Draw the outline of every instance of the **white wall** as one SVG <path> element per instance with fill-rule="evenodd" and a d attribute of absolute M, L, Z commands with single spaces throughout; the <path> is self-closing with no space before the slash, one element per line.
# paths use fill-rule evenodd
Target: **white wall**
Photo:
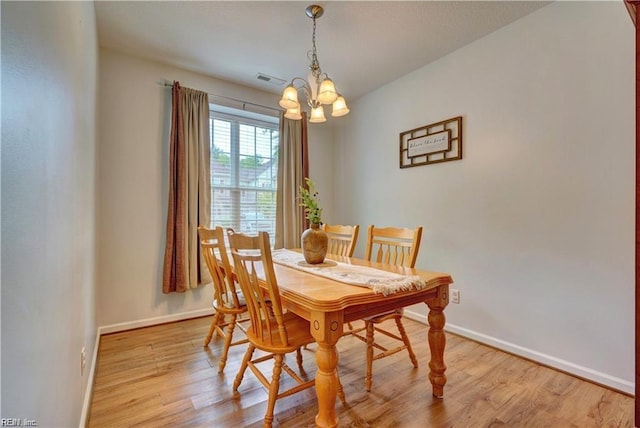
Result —
<path fill-rule="evenodd" d="M 40 427 L 78 427 L 88 375 L 80 376 L 80 350 L 86 347 L 87 361 L 91 362 L 96 336 L 94 313 L 94 233 L 95 193 L 94 186 L 97 59 L 97 39 L 93 2 L 2 2 L 2 361 L 2 418 L 27 418 L 36 421 Z"/>
<path fill-rule="evenodd" d="M 353 102 L 348 121 L 340 128 L 335 146 L 336 202 L 342 222 L 351 223 L 425 227 L 418 267 L 451 273 L 461 294 L 461 305 L 448 305 L 448 329 L 632 393 L 634 372 L 634 69 L 634 29 L 623 2 L 557 2 Z M 464 160 L 400 170 L 398 164 L 398 133 L 460 115 L 464 118 Z M 426 313 L 424 305 L 412 308 L 414 315 Z M 355 254 L 363 255 L 364 239 Z"/>
<path fill-rule="evenodd" d="M 162 294 L 162 263 L 164 254 L 168 183 L 168 139 L 170 123 L 171 91 L 156 82 L 179 80 L 181 85 L 228 97 L 266 106 L 278 107 L 279 95 L 259 91 L 183 70 L 101 49 L 100 57 L 98 170 L 97 259 L 97 322 L 101 326 L 178 316 L 183 314 L 211 310 L 211 290 L 209 285 L 183 293 Z M 330 165 L 332 144 L 320 131 L 309 126 L 311 176 L 322 190 L 331 189 L 331 184 L 326 182 L 331 176 Z"/>
<path fill-rule="evenodd" d="M 324 223 L 337 223 L 340 219 L 334 207 L 334 188 L 339 184 L 334 181 L 334 176 L 336 172 L 334 161 L 334 127 L 345 119 L 344 117 L 338 118 L 328 117 L 327 122 L 320 124 L 308 123 L 309 163 L 309 176 L 314 182 L 316 188 L 319 194 L 319 202 L 322 209 L 322 219 Z"/>

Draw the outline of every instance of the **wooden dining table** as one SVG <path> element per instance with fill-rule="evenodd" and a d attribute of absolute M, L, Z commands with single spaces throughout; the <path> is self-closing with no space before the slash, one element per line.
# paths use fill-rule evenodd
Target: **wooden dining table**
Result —
<path fill-rule="evenodd" d="M 369 316 L 423 302 L 428 306 L 428 343 L 430 348 L 429 379 L 435 397 L 442 398 L 446 381 L 444 357 L 445 341 L 445 334 L 443 330 L 445 323 L 444 310 L 449 301 L 449 286 L 453 281 L 450 274 L 381 264 L 364 260 L 330 255 L 328 259 L 343 263 L 374 268 L 406 275 L 419 275 L 426 283 L 426 287 L 419 290 L 402 291 L 386 295 L 375 293 L 369 288 L 351 285 L 345 283 L 276 263 L 274 267 L 283 304 L 289 310 L 309 321 L 311 333 L 318 343 L 316 352 L 317 370 L 315 378 L 318 403 L 318 413 L 315 419 L 316 425 L 320 427 L 335 427 L 338 423 L 335 410 L 338 382 L 337 372 L 338 354 L 336 344 L 343 334 L 343 324 Z"/>

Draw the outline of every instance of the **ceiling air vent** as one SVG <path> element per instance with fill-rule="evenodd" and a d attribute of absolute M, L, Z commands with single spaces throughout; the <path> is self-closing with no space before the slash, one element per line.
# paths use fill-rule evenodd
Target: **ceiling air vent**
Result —
<path fill-rule="evenodd" d="M 285 80 L 275 77 L 267 75 L 262 73 L 258 73 L 257 75 L 257 79 L 271 84 L 275 86 L 284 86 L 286 82 Z"/>

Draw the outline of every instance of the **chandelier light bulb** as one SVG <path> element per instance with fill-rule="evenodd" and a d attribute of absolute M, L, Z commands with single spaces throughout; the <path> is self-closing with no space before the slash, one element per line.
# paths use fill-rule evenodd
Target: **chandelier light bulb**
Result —
<path fill-rule="evenodd" d="M 286 109 L 299 108 L 299 104 L 298 99 L 297 90 L 293 84 L 289 84 L 283 92 L 282 98 L 279 103 L 281 107 Z"/>
<path fill-rule="evenodd" d="M 340 96 L 338 96 L 338 97 L 333 103 L 332 116 L 335 117 L 340 117 L 345 115 L 349 113 L 350 110 L 348 108 L 345 101 L 344 97 Z"/>
<path fill-rule="evenodd" d="M 336 91 L 335 86 L 332 80 L 327 78 L 322 81 L 317 99 L 321 104 L 331 104 L 339 97 Z"/>
<path fill-rule="evenodd" d="M 287 110 L 284 116 L 285 117 L 289 119 L 296 120 L 298 120 L 302 119 L 301 110 L 300 112 L 300 107 L 298 104 L 298 107 L 291 108 Z"/>
<path fill-rule="evenodd" d="M 312 108 L 310 117 L 309 122 L 314 123 L 321 123 L 326 121 L 323 108 L 320 104 L 316 107 Z"/>

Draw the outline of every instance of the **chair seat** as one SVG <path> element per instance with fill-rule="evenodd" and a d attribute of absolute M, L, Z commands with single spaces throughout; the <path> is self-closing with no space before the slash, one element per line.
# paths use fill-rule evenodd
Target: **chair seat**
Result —
<path fill-rule="evenodd" d="M 227 309 L 229 310 L 240 309 L 245 312 L 246 308 L 246 300 L 241 290 L 236 290 L 236 296 L 237 294 L 239 305 L 240 303 L 240 308 L 236 308 L 233 302 L 232 292 L 227 290 L 226 295 L 226 302 L 222 302 L 222 304 L 215 299 L 213 300 L 212 305 L 214 308 L 218 309 L 218 308 L 223 310 Z"/>
<path fill-rule="evenodd" d="M 382 313 L 372 316 L 363 318 L 363 321 L 375 323 L 379 323 L 398 316 L 402 316 L 404 311 L 402 308 L 397 309 Z"/>
<path fill-rule="evenodd" d="M 270 338 L 265 326 L 263 332 L 263 337 L 259 337 L 252 326 L 247 329 L 246 334 L 250 342 L 257 348 L 267 352 L 282 353 L 286 353 L 294 351 L 302 346 L 315 342 L 310 332 L 310 322 L 304 319 L 291 312 L 283 313 L 284 323 L 286 327 L 289 344 L 287 345 L 283 344 L 278 334 L 272 335 Z M 278 327 L 276 320 L 271 320 L 271 327 L 272 331 L 277 331 Z"/>

